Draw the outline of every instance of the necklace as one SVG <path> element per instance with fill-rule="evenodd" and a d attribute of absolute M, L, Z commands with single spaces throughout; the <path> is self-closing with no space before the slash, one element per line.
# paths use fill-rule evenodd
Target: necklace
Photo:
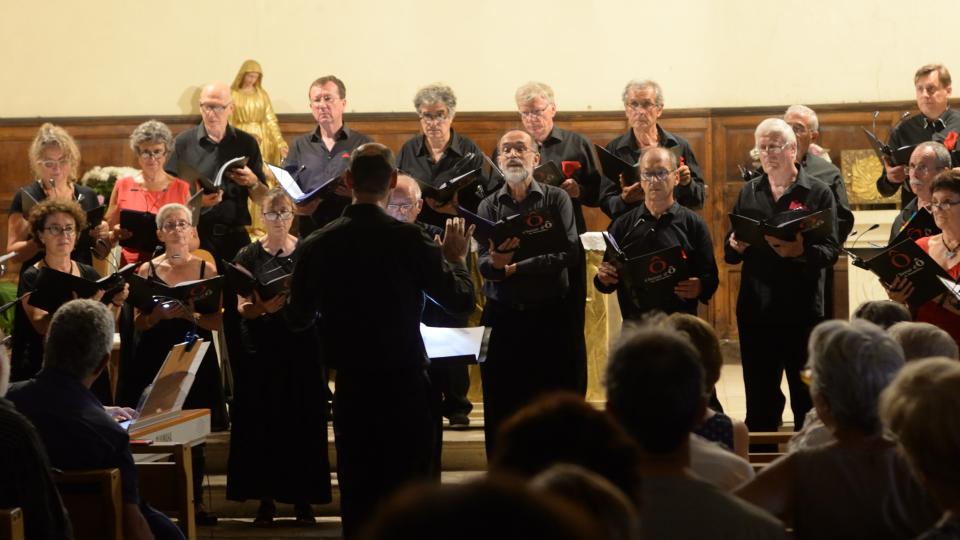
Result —
<path fill-rule="evenodd" d="M 945 236 L 941 236 L 941 240 L 948 256 L 948 258 L 952 258 L 956 256 L 960 247 L 960 241 L 958 241 L 956 245 L 952 248 L 949 247 L 947 242 Z"/>

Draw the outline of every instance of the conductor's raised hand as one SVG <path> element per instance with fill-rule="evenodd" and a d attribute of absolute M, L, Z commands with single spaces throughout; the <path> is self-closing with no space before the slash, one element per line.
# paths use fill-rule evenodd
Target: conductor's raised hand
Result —
<path fill-rule="evenodd" d="M 435 241 L 440 247 L 443 254 L 446 259 L 451 262 L 464 262 L 469 249 L 469 241 L 473 234 L 475 227 L 474 225 L 466 227 L 464 218 L 451 218 L 446 220 L 444 235 L 442 239 L 438 236 L 435 237 Z"/>

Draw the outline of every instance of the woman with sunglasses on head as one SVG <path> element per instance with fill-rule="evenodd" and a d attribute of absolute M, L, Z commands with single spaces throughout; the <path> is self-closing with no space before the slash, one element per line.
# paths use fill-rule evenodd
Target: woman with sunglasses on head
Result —
<path fill-rule="evenodd" d="M 323 504 L 331 501 L 329 467 L 327 456 L 326 403 L 320 387 L 325 379 L 319 361 L 319 344 L 315 327 L 299 333 L 290 331 L 282 311 L 286 303 L 286 289 L 271 298 L 263 298 L 255 288 L 248 296 L 237 295 L 247 361 L 234 374 L 236 393 L 231 410 L 232 421 L 227 491 L 227 498 L 233 500 L 260 499 L 260 505 L 254 524 L 260 526 L 270 525 L 276 512 L 276 502 L 293 504 L 296 520 L 303 524 L 316 523 L 311 504 Z M 273 281 L 291 273 L 299 256 L 298 239 L 289 233 L 295 213 L 294 203 L 283 189 L 275 188 L 268 192 L 263 201 L 261 217 L 266 226 L 266 235 L 241 249 L 234 261 L 263 283 Z"/>
<path fill-rule="evenodd" d="M 41 259 L 42 246 L 30 237 L 31 229 L 27 221 L 27 216 L 33 201 L 39 202 L 48 199 L 77 202 L 84 212 L 101 206 L 95 190 L 76 182 L 80 153 L 74 139 L 61 127 L 45 122 L 39 129 L 29 149 L 29 157 L 35 181 L 15 192 L 8 216 L 7 252 L 17 252 L 14 261 L 22 262 L 21 272 Z M 92 265 L 92 248 L 96 247 L 97 240 L 109 240 L 109 232 L 107 223 L 93 224 L 88 231 L 78 231 L 73 248 L 72 259 Z"/>
<path fill-rule="evenodd" d="M 156 214 L 162 206 L 172 203 L 186 204 L 190 196 L 189 183 L 171 176 L 164 171 L 163 166 L 173 147 L 173 136 L 169 128 L 160 121 L 150 120 L 139 125 L 130 136 L 130 147 L 137 157 L 141 172 L 135 176 L 118 179 L 114 185 L 105 218 L 111 228 L 111 241 L 115 242 L 129 237 L 130 232 L 120 228 L 120 210 L 131 210 Z M 152 252 L 140 251 L 130 248 L 123 248 L 121 252 L 121 265 L 145 262 L 153 256 Z"/>
<path fill-rule="evenodd" d="M 222 322 L 222 310 L 203 314 L 196 312 L 192 302 L 160 302 L 149 312 L 136 310 L 134 321 L 139 337 L 132 363 L 121 363 L 117 404 L 135 408 L 143 392 L 152 382 L 172 347 L 187 340 L 193 334 L 210 343 L 197 371 L 195 379 L 183 405 L 184 409 L 210 409 L 211 428 L 213 432 L 226 430 L 228 423 L 217 352 L 212 339 L 212 331 L 221 329 Z M 140 276 L 172 287 L 185 282 L 215 277 L 218 273 L 215 266 L 192 254 L 190 250 L 195 234 L 190 210 L 182 204 L 173 203 L 162 206 L 157 213 L 158 240 L 166 247 L 163 254 L 144 263 L 137 272 Z M 202 484 L 205 465 L 204 444 L 193 448 L 193 467 L 194 497 L 199 525 L 210 523 L 214 520 L 202 508 Z"/>
<path fill-rule="evenodd" d="M 27 224 L 33 240 L 39 247 L 40 259 L 34 264 L 23 266 L 16 295 L 20 297 L 35 290 L 41 270 L 45 268 L 82 277 L 89 280 L 97 280 L 101 277 L 93 267 L 72 258 L 78 235 L 86 223 L 85 213 L 76 202 L 56 199 L 47 199 L 34 206 L 29 214 Z M 52 313 L 30 305 L 30 296 L 22 298 L 16 308 L 12 341 L 12 380 L 16 381 L 30 378 L 40 369 L 43 358 L 43 342 Z M 116 315 L 127 296 L 126 288 L 112 297 L 110 305 Z M 109 397 L 98 387 L 94 387 L 98 396 Z M 100 290 L 92 299 L 100 300 L 104 293 Z"/>
<path fill-rule="evenodd" d="M 960 281 L 960 171 L 953 169 L 942 172 L 938 175 L 931 186 L 930 210 L 933 215 L 936 226 L 942 231 L 938 234 L 921 238 L 915 241 L 936 263 L 948 273 L 955 282 Z M 954 340 L 960 343 L 960 302 L 952 295 L 946 292 L 919 306 L 910 306 L 915 321 L 932 323 L 949 333 Z M 888 294 L 892 300 L 906 304 L 913 292 L 913 286 L 905 279 L 899 278 L 889 285 Z"/>

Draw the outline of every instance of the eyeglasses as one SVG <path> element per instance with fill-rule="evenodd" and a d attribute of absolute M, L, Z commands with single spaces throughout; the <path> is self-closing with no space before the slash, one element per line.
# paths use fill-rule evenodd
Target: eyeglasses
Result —
<path fill-rule="evenodd" d="M 201 103 L 200 106 L 201 111 L 205 112 L 210 113 L 220 114 L 224 112 L 229 105 L 229 103 L 225 105 L 217 104 Z"/>
<path fill-rule="evenodd" d="M 785 143 L 780 145 L 770 145 L 757 147 L 757 149 L 760 153 L 770 155 L 779 155 L 790 145 Z"/>
<path fill-rule="evenodd" d="M 168 221 L 163 223 L 161 227 L 163 231 L 168 232 L 173 232 L 177 230 L 185 230 L 192 226 L 191 222 L 184 220 L 179 220 L 175 221 Z"/>
<path fill-rule="evenodd" d="M 442 113 L 419 113 L 419 119 L 425 123 L 443 123 L 449 119 L 449 115 L 446 113 L 440 112 Z"/>
<path fill-rule="evenodd" d="M 542 117 L 544 113 L 550 106 L 549 105 L 542 108 L 524 111 L 518 111 L 522 118 L 529 118 Z"/>
<path fill-rule="evenodd" d="M 659 182 L 663 182 L 667 180 L 676 170 L 659 169 L 652 171 L 641 171 L 640 175 L 641 179 L 650 182 L 656 181 Z"/>
<path fill-rule="evenodd" d="M 329 105 L 341 99 L 340 97 L 329 95 L 324 95 L 310 101 L 310 105 L 313 107 L 318 107 L 322 104 L 326 104 Z"/>
<path fill-rule="evenodd" d="M 929 167 L 926 165 L 922 165 L 916 166 L 912 165 L 908 165 L 906 168 L 907 174 L 914 176 L 917 175 L 925 175 L 932 172 L 936 172 L 944 169 L 947 167 Z"/>
<path fill-rule="evenodd" d="M 263 217 L 268 221 L 287 220 L 292 218 L 293 212 L 289 210 L 282 210 L 280 211 L 270 211 L 262 213 Z"/>
<path fill-rule="evenodd" d="M 640 109 L 649 110 L 654 108 L 658 105 L 653 101 L 646 100 L 644 101 L 639 101 L 632 100 L 626 103 L 626 105 L 630 110 L 636 111 Z"/>
<path fill-rule="evenodd" d="M 811 131 L 808 127 L 802 124 L 796 123 L 790 125 L 794 133 L 799 136 L 802 136 L 806 134 Z"/>
<path fill-rule="evenodd" d="M 142 159 L 146 160 L 153 159 L 157 160 L 162 158 L 166 155 L 166 150 L 161 149 L 159 150 L 148 151 L 146 150 L 138 152 L 138 156 Z"/>
<path fill-rule="evenodd" d="M 68 166 L 69 160 L 65 158 L 61 158 L 58 160 L 38 160 L 37 163 L 47 169 L 55 169 L 64 168 Z"/>
<path fill-rule="evenodd" d="M 411 210 L 416 204 L 411 203 L 401 204 L 394 204 L 390 203 L 386 207 L 388 211 L 398 213 L 405 214 Z"/>
<path fill-rule="evenodd" d="M 505 145 L 500 148 L 500 154 L 504 156 L 510 155 L 511 153 L 515 153 L 521 156 L 534 151 L 528 148 L 522 144 L 516 145 Z"/>
<path fill-rule="evenodd" d="M 935 201 L 931 202 L 929 206 L 931 210 L 937 210 L 945 212 L 949 211 L 953 206 L 960 205 L 960 201 L 953 201 L 947 200 L 938 202 Z"/>
<path fill-rule="evenodd" d="M 49 234 L 56 236 L 72 236 L 76 234 L 76 229 L 72 226 L 68 226 L 64 227 L 57 225 L 51 225 L 44 228 L 43 230 Z"/>

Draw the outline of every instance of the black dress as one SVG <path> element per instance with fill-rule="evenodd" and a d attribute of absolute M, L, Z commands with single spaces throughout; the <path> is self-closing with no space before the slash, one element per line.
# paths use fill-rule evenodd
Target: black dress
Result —
<path fill-rule="evenodd" d="M 44 336 L 35 331 L 21 302 L 17 302 L 15 308 L 14 323 L 12 337 L 11 381 L 19 381 L 32 378 L 40 369 L 42 364 L 44 348 Z M 41 269 L 32 264 L 23 268 L 19 281 L 17 294 L 18 298 L 25 294 L 34 290 Z M 89 280 L 97 280 L 101 277 L 93 267 L 77 261 L 80 276 Z"/>
<path fill-rule="evenodd" d="M 156 325 L 139 333 L 133 364 L 129 363 L 120 365 L 120 378 L 117 401 L 120 406 L 136 407 L 143 391 L 153 380 L 173 346 L 184 341 L 188 333 L 195 330 L 199 337 L 211 343 L 199 367 L 192 387 L 186 398 L 183 409 L 209 408 L 211 415 L 211 431 L 224 431 L 227 427 L 227 417 L 217 353 L 212 340 L 212 332 L 196 326 L 190 321 L 177 318 L 158 321 Z M 150 279 L 163 283 L 151 266 Z M 204 278 L 206 261 L 201 261 L 200 278 Z"/>
<path fill-rule="evenodd" d="M 321 391 L 324 384 L 317 331 L 313 326 L 301 332 L 291 331 L 281 311 L 250 320 L 242 319 L 243 341 L 248 352 L 241 374 L 235 378 L 235 393 L 231 408 L 231 439 L 228 469 L 227 499 L 238 500 L 270 498 L 285 503 L 329 503 L 331 498 L 325 394 Z M 299 249 L 287 257 L 274 258 L 256 240 L 241 250 L 234 261 L 258 277 L 272 271 L 290 272 L 299 256 Z"/>

